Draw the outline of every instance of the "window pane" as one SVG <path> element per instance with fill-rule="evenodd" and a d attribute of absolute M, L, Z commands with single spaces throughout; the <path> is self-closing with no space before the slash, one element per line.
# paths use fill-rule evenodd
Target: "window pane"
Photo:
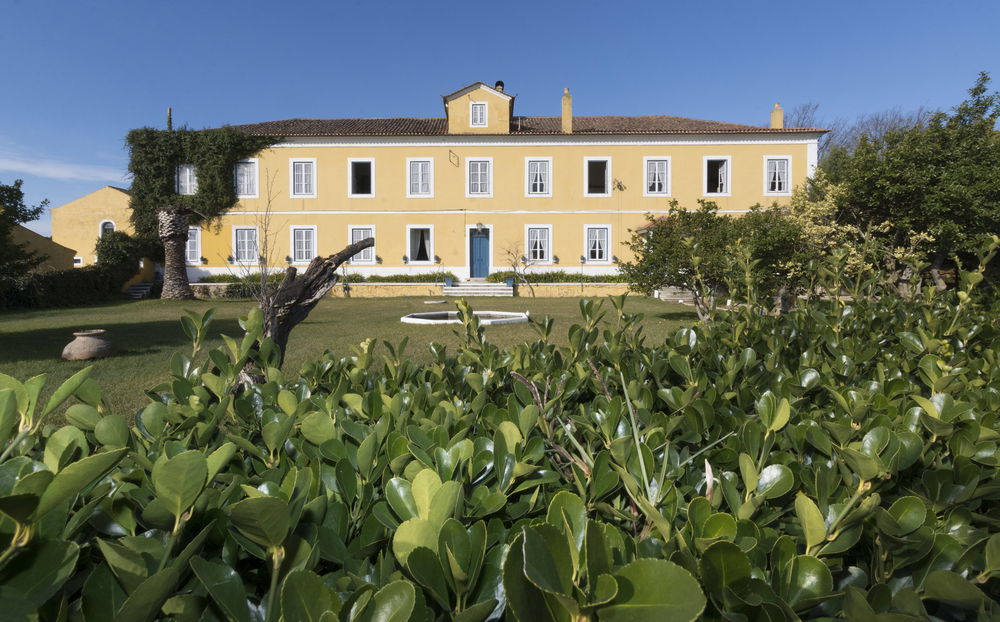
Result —
<path fill-rule="evenodd" d="M 587 233 L 587 254 L 588 260 L 597 261 L 606 261 L 608 257 L 607 252 L 607 247 L 608 229 L 600 227 L 598 228 L 588 228 Z"/>
<path fill-rule="evenodd" d="M 548 259 L 548 228 L 528 228 L 528 259 L 535 261 L 543 261 Z"/>
<path fill-rule="evenodd" d="M 198 239 L 200 230 L 196 228 L 190 228 L 188 232 L 188 238 L 186 246 L 186 261 L 189 263 L 200 263 L 199 241 Z"/>
<path fill-rule="evenodd" d="M 302 195 L 306 195 L 313 194 L 313 162 L 295 162 L 293 165 L 293 194 Z"/>
<path fill-rule="evenodd" d="M 410 230 L 410 261 L 430 261 L 431 257 L 430 238 L 430 230 L 426 228 L 415 228 Z"/>
<path fill-rule="evenodd" d="M 587 194 L 608 194 L 607 183 L 607 168 L 608 162 L 605 160 L 592 160 L 587 162 Z"/>
<path fill-rule="evenodd" d="M 372 162 L 351 162 L 351 193 L 357 195 L 368 195 L 372 194 Z"/>

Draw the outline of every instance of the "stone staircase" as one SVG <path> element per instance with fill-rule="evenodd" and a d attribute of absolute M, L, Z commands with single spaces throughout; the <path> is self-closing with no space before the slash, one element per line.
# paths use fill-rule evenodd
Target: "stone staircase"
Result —
<path fill-rule="evenodd" d="M 480 279 L 474 279 L 460 282 L 452 286 L 443 288 L 443 295 L 449 296 L 468 297 L 478 296 L 501 297 L 512 297 L 514 292 L 513 287 L 509 287 L 501 283 L 490 283 Z"/>
<path fill-rule="evenodd" d="M 127 293 L 131 299 L 143 299 L 148 298 L 152 287 L 152 283 L 138 283 L 130 286 Z"/>

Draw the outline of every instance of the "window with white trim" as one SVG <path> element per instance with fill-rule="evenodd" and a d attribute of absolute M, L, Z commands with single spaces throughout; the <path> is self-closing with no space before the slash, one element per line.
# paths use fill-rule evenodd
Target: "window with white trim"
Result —
<path fill-rule="evenodd" d="M 374 227 L 370 226 L 352 226 L 350 229 L 350 243 L 353 244 L 361 241 L 367 238 L 374 238 Z M 361 251 L 348 260 L 353 264 L 358 264 L 375 263 L 375 247 L 373 246 Z"/>
<path fill-rule="evenodd" d="M 83 258 L 80 256 L 75 256 L 73 259 L 73 265 L 76 266 L 82 266 L 83 264 Z"/>
<path fill-rule="evenodd" d="M 526 194 L 529 196 L 551 196 L 550 174 L 551 168 L 551 160 L 547 158 L 545 159 L 527 159 L 526 162 Z"/>
<path fill-rule="evenodd" d="M 483 102 L 471 102 L 470 107 L 470 126 L 475 127 L 487 127 L 487 103 Z"/>
<path fill-rule="evenodd" d="M 610 159 L 604 158 L 585 158 L 585 195 L 590 196 L 610 196 Z"/>
<path fill-rule="evenodd" d="M 468 196 L 488 196 L 492 194 L 491 181 L 491 160 L 485 159 L 470 159 L 468 162 Z"/>
<path fill-rule="evenodd" d="M 234 170 L 235 190 L 238 197 L 254 198 L 258 195 L 257 186 L 258 179 L 257 170 L 257 160 L 253 159 L 240 161 L 236 163 Z"/>
<path fill-rule="evenodd" d="M 789 181 L 789 158 L 767 158 L 765 168 L 766 173 L 765 184 L 765 193 L 770 194 L 787 194 L 790 192 Z"/>
<path fill-rule="evenodd" d="M 585 256 L 588 262 L 602 262 L 609 261 L 609 227 L 601 226 L 588 227 L 586 229 L 586 252 Z"/>
<path fill-rule="evenodd" d="M 429 159 L 414 159 L 408 159 L 407 177 L 408 189 L 407 193 L 409 197 L 429 197 L 433 195 L 433 160 Z"/>
<path fill-rule="evenodd" d="M 374 182 L 375 166 L 374 159 L 368 158 L 363 159 L 358 158 L 349 160 L 349 196 L 354 197 L 374 197 Z"/>
<path fill-rule="evenodd" d="M 291 227 L 292 247 L 292 257 L 293 263 L 309 263 L 316 255 L 316 228 L 310 227 Z"/>
<path fill-rule="evenodd" d="M 527 243 L 526 256 L 529 261 L 550 261 L 550 227 L 531 227 L 530 225 L 527 229 Z"/>
<path fill-rule="evenodd" d="M 291 193 L 293 197 L 314 197 L 316 193 L 315 186 L 315 169 L 316 165 L 314 159 L 292 160 L 291 164 L 292 182 L 292 191 Z"/>
<path fill-rule="evenodd" d="M 188 235 L 185 250 L 185 259 L 187 264 L 201 264 L 201 250 L 200 229 L 196 227 L 190 227 L 188 230 Z"/>
<path fill-rule="evenodd" d="M 250 263 L 255 264 L 259 262 L 260 258 L 257 231 L 256 227 L 238 227 L 234 229 L 234 260 L 238 263 Z"/>
<path fill-rule="evenodd" d="M 669 195 L 669 159 L 660 159 L 646 158 L 646 176 L 645 195 L 661 195 L 665 196 Z"/>
<path fill-rule="evenodd" d="M 705 195 L 727 195 L 731 193 L 730 184 L 730 158 L 727 157 L 723 158 L 705 157 Z"/>
<path fill-rule="evenodd" d="M 176 192 L 180 195 L 193 195 L 197 193 L 198 186 L 195 166 L 192 164 L 182 164 L 177 166 L 176 173 Z"/>
<path fill-rule="evenodd" d="M 116 230 L 115 225 L 112 221 L 103 221 L 100 226 L 100 236 L 101 238 L 105 237 L 108 233 L 114 232 Z"/>
<path fill-rule="evenodd" d="M 432 262 L 434 257 L 433 248 L 433 236 L 431 227 L 416 226 L 408 227 L 408 250 L 407 254 L 410 262 Z"/>

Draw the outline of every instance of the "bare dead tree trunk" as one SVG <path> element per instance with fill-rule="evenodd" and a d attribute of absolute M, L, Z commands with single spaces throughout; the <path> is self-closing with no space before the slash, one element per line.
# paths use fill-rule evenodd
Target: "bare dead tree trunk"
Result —
<path fill-rule="evenodd" d="M 187 276 L 185 256 L 188 231 L 188 211 L 182 206 L 173 205 L 161 207 L 157 212 L 158 224 L 158 235 L 164 247 L 164 262 L 163 285 L 161 299 L 193 299 L 194 295 Z"/>
<path fill-rule="evenodd" d="M 374 246 L 375 242 L 374 238 L 367 238 L 344 248 L 339 252 L 327 257 L 315 257 L 302 275 L 297 277 L 297 270 L 293 267 L 287 268 L 284 278 L 279 286 L 267 299 L 260 302 L 264 317 L 264 335 L 272 339 L 279 348 L 280 356 L 279 366 L 283 362 L 290 332 L 297 324 L 304 320 L 321 299 L 336 285 L 338 276 L 336 271 L 340 265 L 362 250 Z"/>
<path fill-rule="evenodd" d="M 944 251 L 937 251 L 934 256 L 933 262 L 930 271 L 931 276 L 938 291 L 943 291 L 947 290 L 947 284 L 941 274 L 941 270 L 943 266 L 946 255 Z"/>

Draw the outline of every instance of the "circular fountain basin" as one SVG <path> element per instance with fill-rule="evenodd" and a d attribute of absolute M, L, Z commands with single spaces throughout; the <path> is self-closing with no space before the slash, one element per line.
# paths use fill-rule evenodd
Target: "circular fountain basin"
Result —
<path fill-rule="evenodd" d="M 529 312 L 477 311 L 473 311 L 474 314 L 483 326 L 522 323 L 529 321 Z M 434 312 L 412 313 L 401 317 L 401 322 L 411 324 L 456 324 L 460 323 L 457 312 L 453 311 L 447 312 Z"/>

